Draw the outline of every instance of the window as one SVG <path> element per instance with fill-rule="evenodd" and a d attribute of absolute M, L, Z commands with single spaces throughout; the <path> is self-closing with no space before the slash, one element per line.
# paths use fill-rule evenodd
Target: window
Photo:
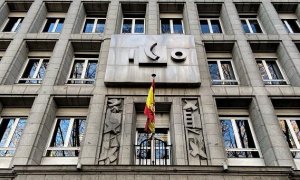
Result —
<path fill-rule="evenodd" d="M 1 31 L 6 32 L 17 32 L 19 29 L 23 20 L 23 17 L 9 17 L 5 26 L 3 30 Z"/>
<path fill-rule="evenodd" d="M 19 79 L 18 83 L 38 84 L 41 84 L 46 72 L 46 70 L 49 60 L 48 58 L 29 58 L 25 67 L 22 72 L 23 72 L 20 78 Z"/>
<path fill-rule="evenodd" d="M 93 84 L 95 80 L 96 76 L 97 67 L 98 59 L 90 58 L 75 58 L 72 65 L 72 69 L 70 69 L 69 77 L 67 81 L 68 84 Z"/>
<path fill-rule="evenodd" d="M 228 158 L 260 158 L 260 153 L 258 149 L 258 144 L 255 137 L 253 133 L 253 129 L 251 123 L 247 117 L 221 117 L 220 120 L 221 125 L 224 144 Z"/>
<path fill-rule="evenodd" d="M 15 152 L 16 148 L 21 137 L 21 136 L 26 124 L 26 120 L 28 120 L 24 117 L 1 117 L 0 124 L 0 156 L 4 157 L 5 156 L 13 156 Z"/>
<path fill-rule="evenodd" d="M 46 156 L 51 157 L 78 157 L 79 155 L 80 147 L 85 131 L 86 124 L 85 121 L 86 117 L 58 117 L 60 118 L 56 118 L 54 125 L 52 129 L 52 132 L 48 142 L 48 147 L 46 152 Z"/>
<path fill-rule="evenodd" d="M 146 20 L 143 18 L 123 18 L 121 33 L 125 33 L 138 34 L 144 34 L 145 25 L 144 21 Z"/>
<path fill-rule="evenodd" d="M 200 28 L 202 33 L 222 33 L 222 30 L 219 18 L 200 18 Z"/>
<path fill-rule="evenodd" d="M 55 33 L 60 33 L 62 31 L 64 20 L 64 18 L 47 18 L 45 25 L 42 32 Z"/>
<path fill-rule="evenodd" d="M 214 85 L 238 85 L 238 82 L 235 75 L 235 71 L 233 66 L 231 60 L 208 60 L 209 69 L 211 77 L 212 83 Z"/>
<path fill-rule="evenodd" d="M 284 134 L 290 148 L 293 158 L 300 159 L 300 141 L 299 143 L 300 137 L 300 128 L 299 130 L 300 124 L 300 118 L 279 118 L 279 123 L 282 130 Z"/>
<path fill-rule="evenodd" d="M 83 33 L 102 33 L 104 32 L 105 24 L 106 19 L 104 18 L 97 18 L 87 17 L 83 28 Z"/>
<path fill-rule="evenodd" d="M 263 80 L 266 86 L 267 85 L 287 85 L 287 83 L 286 79 L 283 74 L 281 68 L 276 59 L 256 59 L 257 65 L 261 74 Z"/>
<path fill-rule="evenodd" d="M 245 33 L 263 33 L 263 32 L 261 28 L 260 24 L 257 18 L 255 17 L 257 16 L 251 17 L 243 17 L 242 15 L 241 20 L 242 26 L 244 30 Z"/>
<path fill-rule="evenodd" d="M 167 128 L 156 128 L 155 130 L 156 132 L 153 139 L 152 140 L 150 136 L 147 132 L 146 134 L 143 128 L 138 128 L 136 132 L 136 160 L 135 158 L 136 165 L 170 165 L 170 154 L 171 156 L 170 147 L 170 138 L 169 129 Z M 150 149 L 154 146 L 153 150 Z"/>
<path fill-rule="evenodd" d="M 168 33 L 173 34 L 184 34 L 184 29 L 183 22 L 182 18 L 162 18 L 160 19 L 161 25 L 161 33 L 166 34 Z"/>
<path fill-rule="evenodd" d="M 300 25 L 297 19 L 282 19 L 282 21 L 286 29 L 289 33 L 300 33 Z"/>

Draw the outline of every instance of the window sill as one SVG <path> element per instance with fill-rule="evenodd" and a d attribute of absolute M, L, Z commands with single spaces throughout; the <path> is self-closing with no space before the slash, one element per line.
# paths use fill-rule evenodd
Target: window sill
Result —
<path fill-rule="evenodd" d="M 227 159 L 228 161 L 228 165 L 233 166 L 265 166 L 264 159 L 260 158 L 229 158 Z"/>
<path fill-rule="evenodd" d="M 11 162 L 13 158 L 14 157 L 0 157 L 0 168 L 9 168 Z"/>
<path fill-rule="evenodd" d="M 78 162 L 78 157 L 43 157 L 41 163 L 41 165 L 76 165 Z"/>

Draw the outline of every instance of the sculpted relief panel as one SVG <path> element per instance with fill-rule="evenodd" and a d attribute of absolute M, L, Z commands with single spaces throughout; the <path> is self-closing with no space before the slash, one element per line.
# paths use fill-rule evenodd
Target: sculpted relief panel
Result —
<path fill-rule="evenodd" d="M 151 79 L 151 74 L 156 73 L 156 80 L 157 84 L 168 86 L 184 85 L 196 87 L 200 87 L 200 77 L 194 39 L 193 36 L 187 35 L 112 35 L 108 58 L 105 79 L 105 84 L 108 86 L 115 86 L 148 85 Z"/>

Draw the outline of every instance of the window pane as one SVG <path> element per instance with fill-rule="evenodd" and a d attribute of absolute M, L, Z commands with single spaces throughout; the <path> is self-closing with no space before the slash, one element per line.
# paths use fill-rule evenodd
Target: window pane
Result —
<path fill-rule="evenodd" d="M 87 67 L 86 72 L 85 79 L 95 79 L 97 67 L 97 61 L 89 61 Z"/>
<path fill-rule="evenodd" d="M 69 126 L 70 120 L 68 119 L 57 119 L 56 125 L 55 128 L 52 139 L 50 145 L 50 147 L 63 147 L 66 139 L 67 131 Z"/>
<path fill-rule="evenodd" d="M 92 33 L 95 19 L 86 19 L 86 20 L 83 31 L 85 33 Z"/>
<path fill-rule="evenodd" d="M 246 120 L 237 120 L 235 121 L 238 129 L 238 133 L 241 141 L 242 148 L 256 148 L 255 145 L 254 140 L 252 136 L 249 124 L 250 123 Z"/>
<path fill-rule="evenodd" d="M 287 20 L 286 20 L 293 31 L 295 33 L 300 33 L 300 29 L 297 23 L 297 20 L 295 19 L 289 19 Z"/>
<path fill-rule="evenodd" d="M 222 69 L 224 76 L 225 79 L 228 80 L 234 80 L 236 79 L 234 73 L 232 66 L 230 61 L 222 61 L 221 64 Z"/>
<path fill-rule="evenodd" d="M 269 80 L 269 78 L 267 74 L 266 70 L 262 62 L 263 61 L 257 61 L 257 65 L 261 74 L 263 80 Z"/>
<path fill-rule="evenodd" d="M 52 32 L 53 29 L 55 25 L 56 19 L 54 18 L 48 18 L 45 26 L 43 30 L 43 32 Z"/>
<path fill-rule="evenodd" d="M 85 129 L 85 119 L 75 119 L 74 122 L 72 130 L 71 135 L 68 146 L 71 147 L 80 147 L 80 145 L 82 141 L 84 135 Z"/>
<path fill-rule="evenodd" d="M 104 32 L 105 24 L 105 19 L 98 19 L 98 22 L 97 23 L 95 32 L 98 33 L 103 33 Z"/>
<path fill-rule="evenodd" d="M 80 79 L 82 74 L 84 62 L 84 60 L 75 60 L 72 70 L 72 72 L 70 76 L 70 78 L 73 78 Z"/>
<path fill-rule="evenodd" d="M 290 148 L 297 148 L 294 140 L 288 127 L 286 120 L 281 120 L 280 119 L 279 124 L 282 130 L 284 135 L 285 135 L 286 140 L 288 143 Z M 298 135 L 299 133 L 299 129 L 297 125 L 298 131 Z M 299 135 L 298 138 L 299 140 Z M 296 129 L 295 127 L 294 129 Z"/>
<path fill-rule="evenodd" d="M 211 20 L 211 24 L 213 31 L 213 33 L 222 33 L 221 26 L 219 20 Z"/>
<path fill-rule="evenodd" d="M 9 145 L 9 147 L 16 147 L 21 137 L 21 136 L 26 124 L 26 119 L 24 118 L 20 118 L 15 131 Z"/>
<path fill-rule="evenodd" d="M 43 60 L 43 61 L 40 68 L 36 78 L 40 78 L 43 79 L 45 75 L 47 67 L 49 60 Z"/>
<path fill-rule="evenodd" d="M 276 62 L 277 61 L 266 61 L 266 62 L 268 66 L 268 68 L 272 77 L 272 79 L 277 80 L 283 80 L 281 81 L 273 81 L 272 84 L 275 85 L 285 85 L 287 84 L 283 77 L 283 76 Z"/>
<path fill-rule="evenodd" d="M 183 29 L 182 20 L 180 19 L 173 19 L 173 27 L 174 33 L 179 34 L 183 34 Z"/>
<path fill-rule="evenodd" d="M 210 33 L 208 22 L 207 20 L 200 20 L 201 32 L 204 33 Z"/>
<path fill-rule="evenodd" d="M 244 30 L 245 33 L 250 33 L 249 27 L 248 26 L 246 22 L 246 20 L 241 20 L 242 26 Z"/>
<path fill-rule="evenodd" d="M 221 122 L 222 132 L 224 143 L 225 148 L 237 148 L 236 142 L 233 129 L 232 125 L 231 120 L 227 119 L 222 119 Z"/>
<path fill-rule="evenodd" d="M 171 33 L 170 20 L 165 18 L 162 18 L 161 21 L 161 32 L 164 33 Z"/>
<path fill-rule="evenodd" d="M 132 20 L 130 19 L 123 19 L 123 22 L 122 33 L 131 33 L 132 31 Z"/>
<path fill-rule="evenodd" d="M 253 33 L 262 33 L 262 31 L 257 20 L 249 20 L 249 22 L 253 31 Z"/>
<path fill-rule="evenodd" d="M 3 30 L 3 32 L 12 32 L 13 29 L 16 24 L 20 18 L 21 17 L 9 17 L 9 21 L 8 22 Z M 21 25 L 21 23 L 20 23 L 19 23 L 14 32 L 17 32 Z M 22 22 L 23 18 L 21 18 L 21 22 Z"/>
<path fill-rule="evenodd" d="M 61 32 L 63 27 L 64 19 L 60 19 L 58 24 L 55 30 L 56 33 Z"/>
<path fill-rule="evenodd" d="M 216 61 L 209 61 L 208 63 L 209 67 L 209 71 L 210 71 L 211 78 L 213 81 L 216 80 L 221 80 L 221 79 L 217 63 Z M 213 84 L 219 84 L 222 82 L 213 82 Z"/>
<path fill-rule="evenodd" d="M 139 20 L 135 20 L 135 28 L 134 32 L 137 33 L 144 33 L 144 20 L 140 19 Z"/>
<path fill-rule="evenodd" d="M 35 78 L 34 75 L 34 74 L 36 71 L 39 63 L 39 59 L 30 59 L 24 72 L 22 76 L 22 78 Z"/>
<path fill-rule="evenodd" d="M 1 140 L 0 143 L 0 147 L 5 147 L 6 142 L 9 134 L 11 130 L 13 124 L 15 120 L 14 118 L 6 118 L 2 120 L 0 127 L 0 136 Z"/>

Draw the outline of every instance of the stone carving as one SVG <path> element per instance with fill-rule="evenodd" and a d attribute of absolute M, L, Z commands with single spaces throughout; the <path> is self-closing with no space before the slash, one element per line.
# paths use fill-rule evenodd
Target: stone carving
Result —
<path fill-rule="evenodd" d="M 103 164 L 107 165 L 112 164 L 117 164 L 117 160 L 119 151 L 120 143 L 120 134 L 121 128 L 122 114 L 122 110 L 123 100 L 121 99 L 109 99 L 107 105 L 107 107 L 105 119 L 105 126 L 103 132 L 103 138 L 100 157 L 99 160 L 99 164 Z"/>
<path fill-rule="evenodd" d="M 151 60 L 156 61 L 161 57 L 159 56 L 153 51 L 155 47 L 156 45 L 157 47 L 157 42 L 153 42 L 155 43 L 148 44 L 151 46 L 146 46 L 144 50 L 145 50 L 145 53 Z"/>
<path fill-rule="evenodd" d="M 187 146 L 189 163 L 191 165 L 207 165 L 207 156 L 205 151 L 205 147 L 202 129 L 202 125 L 200 119 L 200 115 L 198 107 L 198 101 L 195 99 L 184 99 L 183 102 L 183 110 L 184 120 L 186 135 Z"/>

